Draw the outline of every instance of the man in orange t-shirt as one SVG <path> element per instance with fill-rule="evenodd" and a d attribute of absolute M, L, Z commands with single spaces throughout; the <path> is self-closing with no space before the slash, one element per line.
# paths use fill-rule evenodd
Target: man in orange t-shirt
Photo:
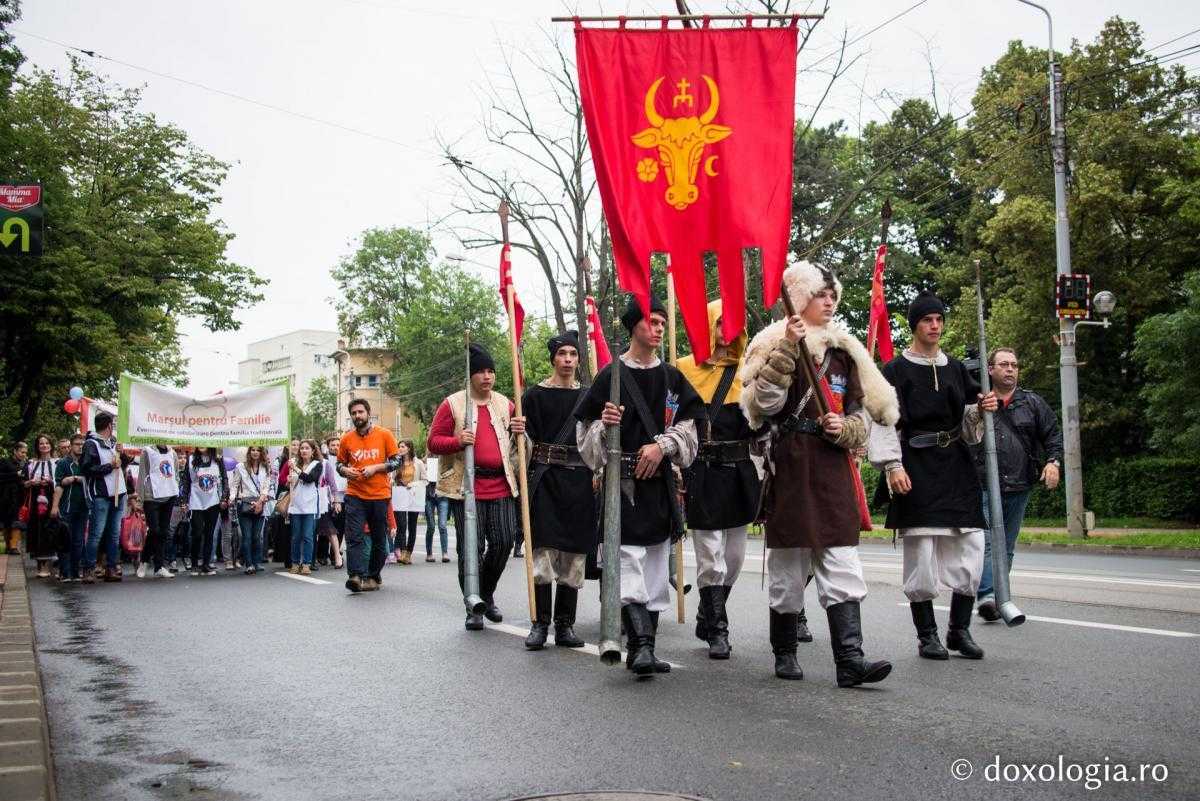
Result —
<path fill-rule="evenodd" d="M 349 402 L 348 410 L 355 429 L 342 435 L 337 455 L 337 472 L 348 480 L 344 505 L 348 579 L 345 586 L 353 593 L 377 590 L 382 583 L 381 572 L 386 560 L 388 527 L 387 516 L 391 495 L 388 473 L 398 467 L 399 451 L 394 435 L 385 428 L 374 426 L 370 420 L 370 405 L 367 400 L 359 398 Z M 369 540 L 364 534 L 364 523 L 369 530 Z"/>

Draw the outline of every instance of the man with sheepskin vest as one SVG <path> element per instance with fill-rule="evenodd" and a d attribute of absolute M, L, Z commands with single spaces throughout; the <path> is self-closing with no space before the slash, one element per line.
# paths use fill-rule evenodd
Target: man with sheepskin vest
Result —
<path fill-rule="evenodd" d="M 804 677 L 796 659 L 798 618 L 803 609 L 806 580 L 812 574 L 820 604 L 827 614 L 839 688 L 881 681 L 892 671 L 890 662 L 866 660 L 862 647 L 860 604 L 867 592 L 858 550 L 860 528 L 870 525 L 862 484 L 850 452 L 865 445 L 871 421 L 893 426 L 899 416 L 896 395 L 863 347 L 834 317 L 841 294 L 841 284 L 827 268 L 801 261 L 784 271 L 783 282 L 797 315 L 770 325 L 751 340 L 741 373 L 741 406 L 751 427 L 770 426 L 764 457 L 768 475 L 763 511 L 768 552 L 770 635 L 777 678 L 797 680 Z M 801 339 L 813 360 L 819 386 L 810 387 L 799 362 Z M 829 412 L 821 416 L 813 393 L 823 392 Z"/>
<path fill-rule="evenodd" d="M 496 379 L 495 364 L 490 354 L 479 344 L 470 345 L 470 402 L 474 404 L 473 430 L 465 427 L 467 391 L 461 390 L 449 396 L 440 404 L 430 428 L 427 446 L 428 451 L 443 458 L 436 489 L 439 496 L 447 497 L 456 528 L 459 586 L 463 587 L 465 566 L 463 552 L 464 515 L 463 486 L 465 478 L 465 446 L 475 445 L 475 474 L 474 478 L 480 559 L 480 593 L 487 606 L 482 616 L 468 610 L 464 625 L 467 630 L 477 631 L 484 628 L 483 617 L 497 623 L 503 620 L 502 611 L 495 605 L 494 594 L 519 531 L 516 513 L 517 488 L 515 442 L 525 432 L 525 418 L 515 416 L 512 401 L 494 389 Z"/>

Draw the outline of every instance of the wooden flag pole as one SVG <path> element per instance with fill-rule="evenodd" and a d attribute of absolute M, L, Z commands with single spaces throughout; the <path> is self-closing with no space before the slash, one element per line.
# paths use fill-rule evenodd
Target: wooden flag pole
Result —
<path fill-rule="evenodd" d="M 673 367 L 677 361 L 676 326 L 676 302 L 674 281 L 670 268 L 670 257 L 668 253 L 667 260 L 667 305 L 668 347 L 669 361 Z M 684 561 L 683 536 L 674 543 L 675 563 L 677 623 L 684 624 L 686 617 L 686 609 L 684 573 Z M 672 465 L 668 464 L 666 469 L 673 469 Z M 676 503 L 679 499 L 673 498 L 671 502 Z"/>
<path fill-rule="evenodd" d="M 881 235 L 880 242 L 881 246 L 886 247 L 888 243 L 888 237 L 889 229 L 892 217 L 892 208 L 890 202 L 890 198 L 887 198 L 881 210 Z M 869 325 L 867 335 L 866 347 L 869 355 L 874 359 L 876 346 L 876 335 L 874 326 Z M 874 264 L 872 267 L 872 283 L 874 276 Z M 872 309 L 869 304 L 869 315 Z"/>
<path fill-rule="evenodd" d="M 530 500 L 529 496 L 526 445 L 526 435 L 518 435 L 517 447 L 519 502 L 521 518 L 530 620 L 537 621 L 536 597 L 533 574 L 533 548 L 531 534 Z M 521 367 L 515 317 L 515 291 L 510 267 L 506 289 L 506 302 L 509 324 L 509 335 L 513 375 L 515 416 L 523 417 Z M 504 245 L 509 245 L 508 226 L 508 203 L 502 200 L 499 211 Z"/>

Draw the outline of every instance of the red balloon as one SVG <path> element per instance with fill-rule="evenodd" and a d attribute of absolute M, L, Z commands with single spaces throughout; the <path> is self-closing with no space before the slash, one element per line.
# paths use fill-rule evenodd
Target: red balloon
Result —
<path fill-rule="evenodd" d="M 63 406 L 64 411 L 69 414 L 77 414 L 80 410 L 80 401 L 75 399 L 68 399 Z"/>

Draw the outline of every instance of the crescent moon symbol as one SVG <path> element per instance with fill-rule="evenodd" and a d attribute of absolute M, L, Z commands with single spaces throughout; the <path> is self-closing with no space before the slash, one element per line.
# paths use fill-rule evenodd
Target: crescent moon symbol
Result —
<path fill-rule="evenodd" d="M 704 170 L 706 175 L 710 177 L 715 177 L 719 174 L 714 170 L 714 163 L 720 157 L 717 155 L 713 155 L 706 158 L 704 164 Z"/>

